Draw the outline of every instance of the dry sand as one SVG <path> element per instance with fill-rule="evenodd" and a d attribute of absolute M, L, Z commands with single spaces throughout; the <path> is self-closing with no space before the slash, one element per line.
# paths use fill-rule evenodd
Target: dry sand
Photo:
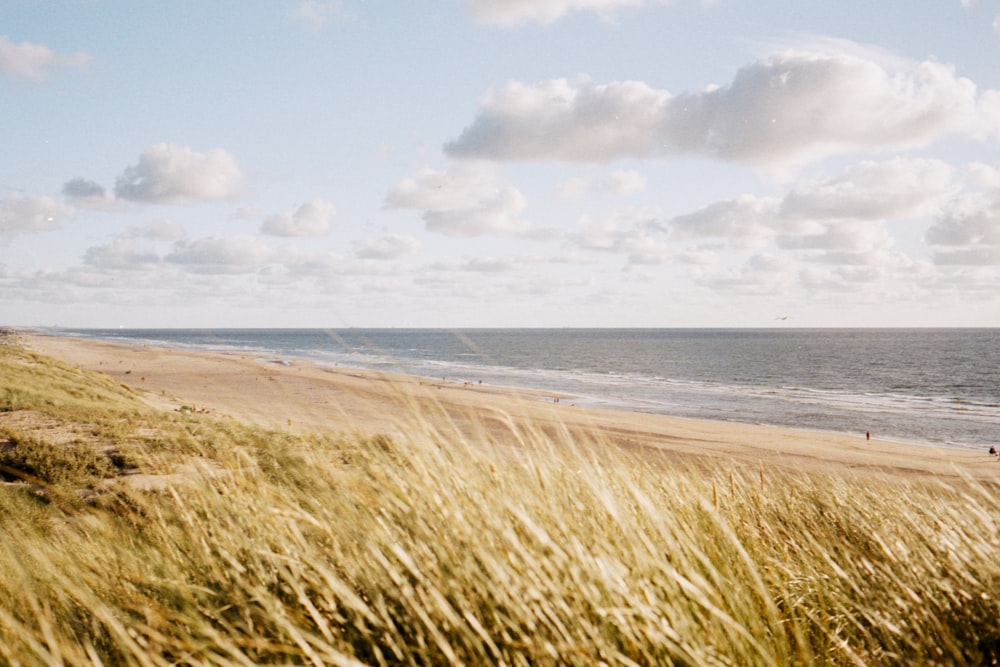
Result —
<path fill-rule="evenodd" d="M 181 405 L 273 429 L 348 431 L 390 435 L 413 431 L 416 422 L 433 423 L 447 433 L 457 430 L 463 437 L 511 444 L 526 433 L 541 431 L 578 442 L 615 446 L 692 465 L 719 464 L 757 469 L 835 474 L 950 478 L 963 477 L 1000 483 L 1000 461 L 986 453 L 883 441 L 876 436 L 867 441 L 865 432 L 842 434 L 753 425 L 714 422 L 573 406 L 571 397 L 542 392 L 393 375 L 245 355 L 188 351 L 38 334 L 22 336 L 29 348 L 85 369 L 100 371 L 143 392 L 150 402 L 166 409 L 179 409 Z"/>

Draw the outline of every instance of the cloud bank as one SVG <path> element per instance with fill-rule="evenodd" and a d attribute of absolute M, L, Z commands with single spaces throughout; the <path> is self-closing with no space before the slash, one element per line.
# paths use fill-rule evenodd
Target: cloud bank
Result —
<path fill-rule="evenodd" d="M 303 0 L 297 4 L 288 15 L 290 21 L 310 28 L 314 30 L 320 30 L 332 22 L 346 22 L 354 19 L 352 15 L 347 12 L 339 0 Z"/>
<path fill-rule="evenodd" d="M 386 208 L 423 210 L 423 219 L 428 231 L 454 236 L 476 236 L 488 234 L 518 235 L 527 231 L 527 223 L 517 217 L 526 206 L 525 199 L 519 190 L 511 186 L 502 184 L 492 169 L 481 162 L 456 165 L 441 171 L 428 168 L 421 169 L 416 176 L 406 178 L 391 190 L 385 201 Z"/>
<path fill-rule="evenodd" d="M 791 250 L 813 250 L 813 258 L 850 264 L 877 261 L 877 257 L 860 255 L 871 251 L 887 249 L 892 243 L 882 224 L 886 220 L 935 215 L 956 191 L 951 167 L 942 161 L 926 159 L 896 159 L 882 162 L 866 161 L 850 167 L 837 176 L 823 181 L 801 183 L 781 198 L 746 195 L 717 202 L 690 213 L 674 217 L 666 224 L 672 238 L 679 240 L 722 238 L 737 248 L 759 248 L 764 242 L 775 241 L 779 247 Z"/>
<path fill-rule="evenodd" d="M 261 228 L 262 233 L 278 236 L 289 237 L 323 236 L 331 231 L 331 224 L 336 215 L 336 208 L 331 202 L 320 199 L 316 199 L 302 205 L 293 212 L 268 216 L 264 221 Z"/>
<path fill-rule="evenodd" d="M 635 170 L 624 170 L 620 169 L 614 171 L 605 179 L 570 178 L 554 190 L 553 194 L 560 199 L 575 200 L 591 193 L 609 193 L 617 197 L 623 198 L 633 196 L 645 190 L 647 183 L 646 177 Z"/>
<path fill-rule="evenodd" d="M 254 273 L 273 258 L 275 252 L 259 238 L 246 235 L 237 236 L 212 236 L 189 240 L 180 240 L 175 243 L 173 251 L 164 258 L 166 262 L 179 265 L 194 273 L 223 274 Z"/>
<path fill-rule="evenodd" d="M 418 254 L 420 247 L 420 242 L 413 237 L 396 235 L 389 235 L 381 237 L 354 242 L 355 252 L 358 257 L 362 259 L 394 260 L 412 256 Z"/>
<path fill-rule="evenodd" d="M 503 26 L 510 26 L 528 22 L 535 22 L 548 25 L 575 11 L 593 11 L 605 18 L 611 18 L 618 9 L 633 7 L 640 7 L 645 4 L 645 0 L 469 0 L 469 5 L 473 18 L 478 22 Z"/>
<path fill-rule="evenodd" d="M 763 166 L 793 164 L 860 150 L 901 149 L 919 147 L 950 135 L 980 138 L 997 135 L 1000 91 L 977 92 L 974 82 L 956 75 L 952 67 L 935 61 L 905 62 L 867 58 L 851 53 L 835 54 L 788 50 L 742 68 L 728 85 L 675 95 L 636 80 L 597 84 L 586 78 L 549 80 L 531 85 L 514 81 L 483 96 L 477 116 L 444 150 L 450 157 L 496 160 L 601 163 L 623 158 L 659 158 L 676 154 L 699 154 L 727 161 Z"/>
<path fill-rule="evenodd" d="M 949 202 L 940 216 L 928 230 L 925 241 L 934 248 L 934 262 L 943 265 L 1000 266 L 1000 189 L 985 193 L 970 193 Z"/>
<path fill-rule="evenodd" d="M 222 149 L 214 149 L 204 153 L 199 153 L 186 146 L 158 142 L 142 153 L 137 164 L 128 167 L 116 181 L 114 192 L 118 198 L 140 202 L 164 204 L 190 203 L 194 201 L 231 198 L 239 193 L 245 182 L 245 178 L 233 155 Z"/>
<path fill-rule="evenodd" d="M 109 210 L 117 203 L 114 193 L 95 182 L 82 178 L 74 178 L 64 184 L 62 193 L 73 205 L 85 208 L 100 210 Z"/>
<path fill-rule="evenodd" d="M 0 243 L 17 234 L 54 230 L 58 228 L 58 220 L 74 213 L 74 208 L 57 202 L 48 196 L 27 196 L 15 193 L 0 200 Z"/>
<path fill-rule="evenodd" d="M 53 67 L 61 66 L 74 67 L 85 67 L 91 60 L 91 56 L 85 52 L 81 51 L 68 55 L 58 55 L 45 45 L 28 42 L 15 43 L 4 35 L 0 35 L 0 73 L 16 79 L 36 83 L 44 81 Z"/>

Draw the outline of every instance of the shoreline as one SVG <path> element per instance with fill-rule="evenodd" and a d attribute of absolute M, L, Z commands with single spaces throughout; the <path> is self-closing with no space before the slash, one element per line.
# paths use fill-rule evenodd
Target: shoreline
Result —
<path fill-rule="evenodd" d="M 166 410 L 185 405 L 271 429 L 320 430 L 404 436 L 426 419 L 459 436 L 512 445 L 526 433 L 558 434 L 562 437 L 693 463 L 765 466 L 789 472 L 802 472 L 957 478 L 1000 482 L 1000 462 L 985 452 L 918 443 L 902 442 L 845 433 L 668 416 L 662 414 L 575 405 L 567 394 L 446 379 L 440 381 L 416 376 L 321 364 L 300 358 L 283 359 L 251 352 L 218 352 L 109 341 L 46 332 L 12 330 L 27 348 L 85 369 L 102 372 L 142 392 L 149 403 Z"/>
<path fill-rule="evenodd" d="M 325 361 L 321 356 L 291 352 L 280 353 L 264 348 L 201 345 L 160 340 L 124 337 L 118 339 L 87 335 L 71 330 L 26 327 L 22 329 L 12 328 L 11 331 L 30 335 L 68 337 L 133 347 L 148 347 L 187 352 L 255 357 L 262 362 L 290 365 L 294 363 L 313 364 L 320 368 L 351 370 L 361 373 L 417 378 L 427 383 L 483 383 L 480 379 L 468 380 L 463 376 L 439 377 L 404 369 L 384 370 L 361 366 L 353 366 L 348 363 Z M 490 387 L 510 394 L 536 396 L 540 400 L 559 398 L 581 408 L 653 416 L 662 416 L 674 419 L 744 426 L 756 426 L 789 429 L 811 433 L 854 437 L 872 431 L 828 428 L 769 421 L 751 420 L 735 418 L 717 418 L 695 414 L 685 414 L 643 406 L 642 401 L 625 399 L 616 400 L 598 395 L 586 395 L 548 388 L 491 382 L 483 387 Z M 919 438 L 878 432 L 878 440 L 906 446 L 942 448 L 951 450 L 979 452 L 987 450 L 987 446 L 973 443 Z"/>
<path fill-rule="evenodd" d="M 870 378 L 857 369 L 844 378 L 831 378 L 824 369 L 817 378 L 776 361 L 773 341 L 756 350 L 739 376 L 724 352 L 721 366 L 711 359 L 702 360 L 703 346 L 680 342 L 684 355 L 676 357 L 677 347 L 667 339 L 647 340 L 647 344 L 668 345 L 666 366 L 653 359 L 643 371 L 633 365 L 628 351 L 621 350 L 627 370 L 620 372 L 606 361 L 616 352 L 599 339 L 599 354 L 593 354 L 591 337 L 556 339 L 555 357 L 530 358 L 550 342 L 533 338 L 530 330 L 498 329 L 504 337 L 488 336 L 481 341 L 467 338 L 461 331 L 414 330 L 400 338 L 393 329 L 78 329 L 25 327 L 37 333 L 184 350 L 258 355 L 266 358 L 308 360 L 319 365 L 412 375 L 431 381 L 447 378 L 553 393 L 584 407 L 725 423 L 777 426 L 799 430 L 856 435 L 869 431 L 883 439 L 903 444 L 984 451 L 995 442 L 1000 409 L 990 388 L 947 388 L 954 376 L 949 372 L 923 390 L 907 360 L 895 359 L 904 367 L 900 377 L 879 370 Z M 578 362 L 561 351 L 579 343 L 591 355 Z M 892 357 L 898 345 L 869 359 L 873 367 L 885 369 L 883 353 Z M 845 358 L 842 349 L 834 367 L 862 363 L 852 354 Z M 513 353 L 505 352 L 507 336 L 514 336 Z M 831 387 L 830 379 L 844 381 L 842 388 Z M 939 358 L 931 376 L 942 372 Z M 913 391 L 895 391 L 899 382 Z M 640 330 L 622 329 L 629 337 Z M 589 332 L 613 331 L 609 329 L 585 329 Z M 921 336 L 913 345 L 927 344 Z M 811 338 L 798 344 L 813 346 Z M 707 362 L 706 370 L 695 367 Z"/>

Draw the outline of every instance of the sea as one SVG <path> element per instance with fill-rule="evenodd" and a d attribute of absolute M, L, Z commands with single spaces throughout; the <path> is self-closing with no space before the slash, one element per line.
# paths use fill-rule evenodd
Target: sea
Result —
<path fill-rule="evenodd" d="M 307 359 L 325 365 L 407 373 L 425 377 L 551 391 L 566 396 L 565 403 L 719 421 L 764 424 L 864 435 L 903 442 L 985 450 L 1000 443 L 1000 329 L 353 329 L 60 329 L 58 333 L 122 342 L 256 355 L 273 360 Z"/>

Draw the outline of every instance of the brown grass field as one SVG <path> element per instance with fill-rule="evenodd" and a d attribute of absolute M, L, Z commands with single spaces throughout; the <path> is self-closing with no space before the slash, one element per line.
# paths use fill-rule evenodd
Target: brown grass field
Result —
<path fill-rule="evenodd" d="M 7 335 L 0 352 L 0 665 L 496 664 L 723 665 L 988 665 L 1000 662 L 1000 462 L 983 453 L 915 446 L 847 435 L 693 421 L 579 408 L 568 398 L 514 390 L 218 355 L 119 346 L 60 337 Z"/>

